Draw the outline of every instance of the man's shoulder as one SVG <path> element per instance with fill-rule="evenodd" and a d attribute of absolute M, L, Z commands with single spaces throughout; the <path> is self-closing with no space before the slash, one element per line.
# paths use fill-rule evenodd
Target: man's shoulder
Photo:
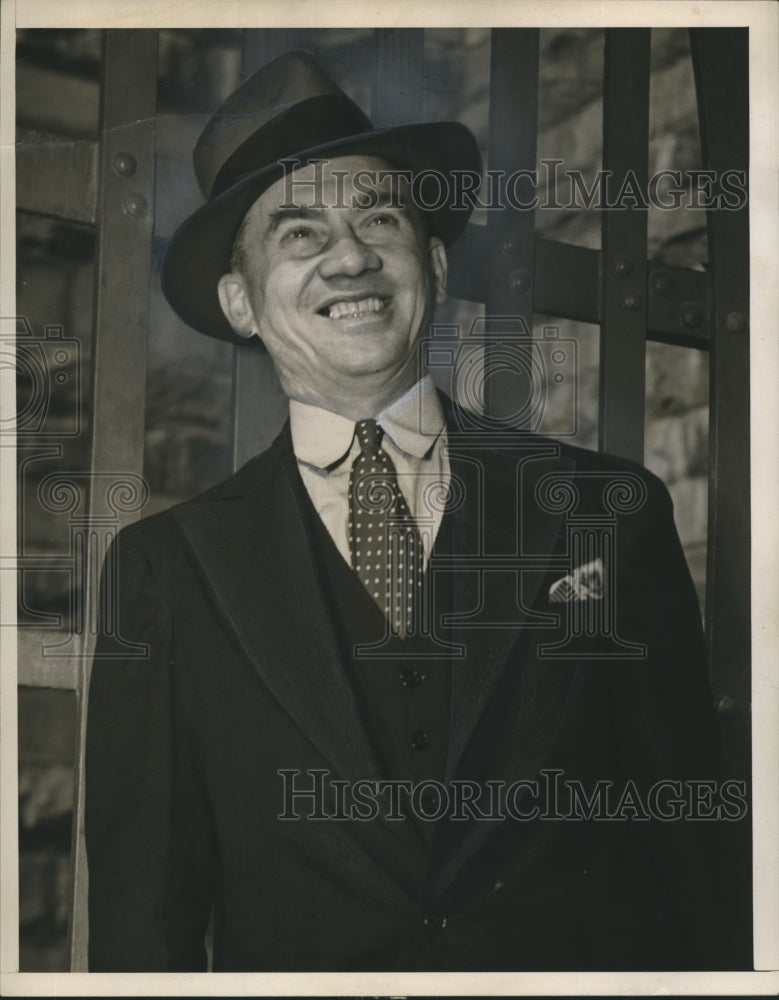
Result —
<path fill-rule="evenodd" d="M 568 475 L 575 486 L 579 495 L 586 496 L 597 505 L 617 514 L 635 514 L 642 510 L 645 515 L 653 516 L 664 511 L 672 511 L 672 501 L 666 485 L 659 477 L 637 461 L 607 452 L 600 452 L 548 438 L 540 438 L 557 446 L 560 461 L 570 468 Z"/>
<path fill-rule="evenodd" d="M 561 490 L 567 490 L 574 508 L 580 512 L 591 510 L 634 515 L 640 513 L 651 520 L 658 516 L 666 517 L 672 509 L 671 498 L 663 481 L 639 462 L 607 452 L 599 452 L 547 435 L 490 422 L 468 413 L 444 396 L 450 455 L 456 462 L 459 455 L 471 462 L 483 463 L 493 481 L 508 486 L 520 478 L 540 503 L 550 490 L 549 501 L 552 505 L 565 502 Z"/>
<path fill-rule="evenodd" d="M 647 482 L 662 484 L 661 480 L 639 462 L 607 452 L 602 452 L 576 445 L 549 435 L 517 428 L 484 418 L 461 406 L 444 393 L 439 391 L 446 415 L 449 439 L 455 446 L 459 443 L 479 449 L 482 440 L 484 449 L 505 457 L 521 455 L 553 463 L 558 459 L 561 466 L 572 467 L 578 472 L 614 473 L 632 474 Z"/>
<path fill-rule="evenodd" d="M 613 475 L 629 477 L 633 476 L 647 484 L 665 489 L 661 479 L 638 461 L 614 454 L 580 446 L 545 435 L 529 435 L 539 441 L 556 447 L 558 455 L 564 462 L 572 464 L 576 471 L 581 474 Z"/>
<path fill-rule="evenodd" d="M 541 463 L 551 468 L 557 467 L 583 477 L 588 475 L 621 476 L 625 478 L 635 477 L 649 487 L 664 490 L 665 486 L 659 478 L 642 464 L 634 460 L 611 453 L 598 451 L 569 443 L 551 436 L 509 427 L 502 427 L 498 430 L 481 427 L 475 432 L 450 423 L 448 427 L 449 447 L 456 452 L 463 451 L 483 452 L 502 460 L 513 460 L 521 457 L 524 461 Z"/>

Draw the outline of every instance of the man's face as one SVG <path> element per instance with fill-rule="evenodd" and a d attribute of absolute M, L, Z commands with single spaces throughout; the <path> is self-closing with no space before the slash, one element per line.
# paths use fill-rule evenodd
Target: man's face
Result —
<path fill-rule="evenodd" d="M 222 307 L 235 328 L 257 330 L 275 363 L 285 389 L 294 398 L 334 408 L 333 401 L 341 403 L 340 412 L 361 406 L 360 396 L 405 388 L 418 375 L 415 342 L 430 320 L 435 301 L 445 296 L 446 260 L 441 240 L 427 237 L 423 223 L 403 187 L 393 200 L 391 179 L 371 185 L 378 193 L 378 205 L 367 204 L 356 172 L 390 170 L 388 164 L 375 157 L 351 156 L 331 160 L 317 168 L 322 183 L 314 185 L 315 167 L 305 166 L 288 178 L 279 180 L 260 196 L 246 215 L 241 238 L 242 258 L 241 275 L 225 275 L 219 285 Z"/>

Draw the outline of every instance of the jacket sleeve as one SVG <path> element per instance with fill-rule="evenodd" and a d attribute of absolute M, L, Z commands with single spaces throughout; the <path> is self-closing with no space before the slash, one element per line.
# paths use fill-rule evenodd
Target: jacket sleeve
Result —
<path fill-rule="evenodd" d="M 102 573 L 99 630 L 89 690 L 86 754 L 85 832 L 89 872 L 89 966 L 91 971 L 134 971 L 201 970 L 207 968 L 204 937 L 212 906 L 215 864 L 215 841 L 207 799 L 196 767 L 184 699 L 176 673 L 173 629 L 168 604 L 143 543 L 147 533 L 143 522 L 121 532 L 108 553 Z M 165 546 L 155 548 L 154 561 L 161 565 Z"/>
<path fill-rule="evenodd" d="M 673 518 L 673 505 L 665 485 L 650 473 L 644 508 L 627 522 L 617 560 L 616 597 L 621 628 L 626 639 L 642 639 L 646 644 L 646 657 L 638 664 L 619 663 L 614 668 L 615 685 L 620 693 L 618 716 L 624 757 L 622 767 L 624 776 L 638 778 L 646 793 L 659 782 L 681 782 L 685 818 L 646 824 L 657 876 L 671 885 L 703 968 L 745 968 L 751 963 L 749 881 L 741 879 L 739 885 L 728 876 L 740 866 L 734 854 L 734 821 L 747 836 L 749 820 L 729 818 L 718 810 L 721 781 L 732 776 L 722 774 L 718 732 L 708 677 L 707 657 L 697 598 Z"/>

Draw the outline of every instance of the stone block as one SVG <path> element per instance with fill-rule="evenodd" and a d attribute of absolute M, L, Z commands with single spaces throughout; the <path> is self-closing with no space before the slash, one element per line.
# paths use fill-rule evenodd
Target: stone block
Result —
<path fill-rule="evenodd" d="M 709 398 L 709 380 L 708 376 L 709 358 L 707 352 L 666 344 L 648 342 L 646 354 L 646 390 L 647 404 L 646 417 L 648 421 L 706 406 Z"/>
<path fill-rule="evenodd" d="M 669 484 L 688 476 L 705 476 L 708 464 L 708 407 L 700 407 L 686 413 L 650 421 L 646 427 L 645 444 L 645 463 L 648 468 Z"/>

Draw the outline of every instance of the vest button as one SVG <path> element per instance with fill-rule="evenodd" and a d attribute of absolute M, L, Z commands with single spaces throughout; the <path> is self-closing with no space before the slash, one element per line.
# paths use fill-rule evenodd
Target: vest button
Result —
<path fill-rule="evenodd" d="M 400 679 L 404 687 L 408 689 L 412 689 L 418 687 L 425 679 L 425 675 L 418 670 L 413 668 L 405 668 L 400 675 Z"/>
<path fill-rule="evenodd" d="M 428 914 L 423 917 L 423 925 L 430 930 L 439 931 L 445 929 L 447 925 L 447 920 L 446 916 L 435 914 Z"/>
<path fill-rule="evenodd" d="M 427 732 L 423 730 L 414 730 L 411 735 L 411 747 L 415 750 L 423 750 L 429 748 L 430 744 L 430 738 Z"/>

